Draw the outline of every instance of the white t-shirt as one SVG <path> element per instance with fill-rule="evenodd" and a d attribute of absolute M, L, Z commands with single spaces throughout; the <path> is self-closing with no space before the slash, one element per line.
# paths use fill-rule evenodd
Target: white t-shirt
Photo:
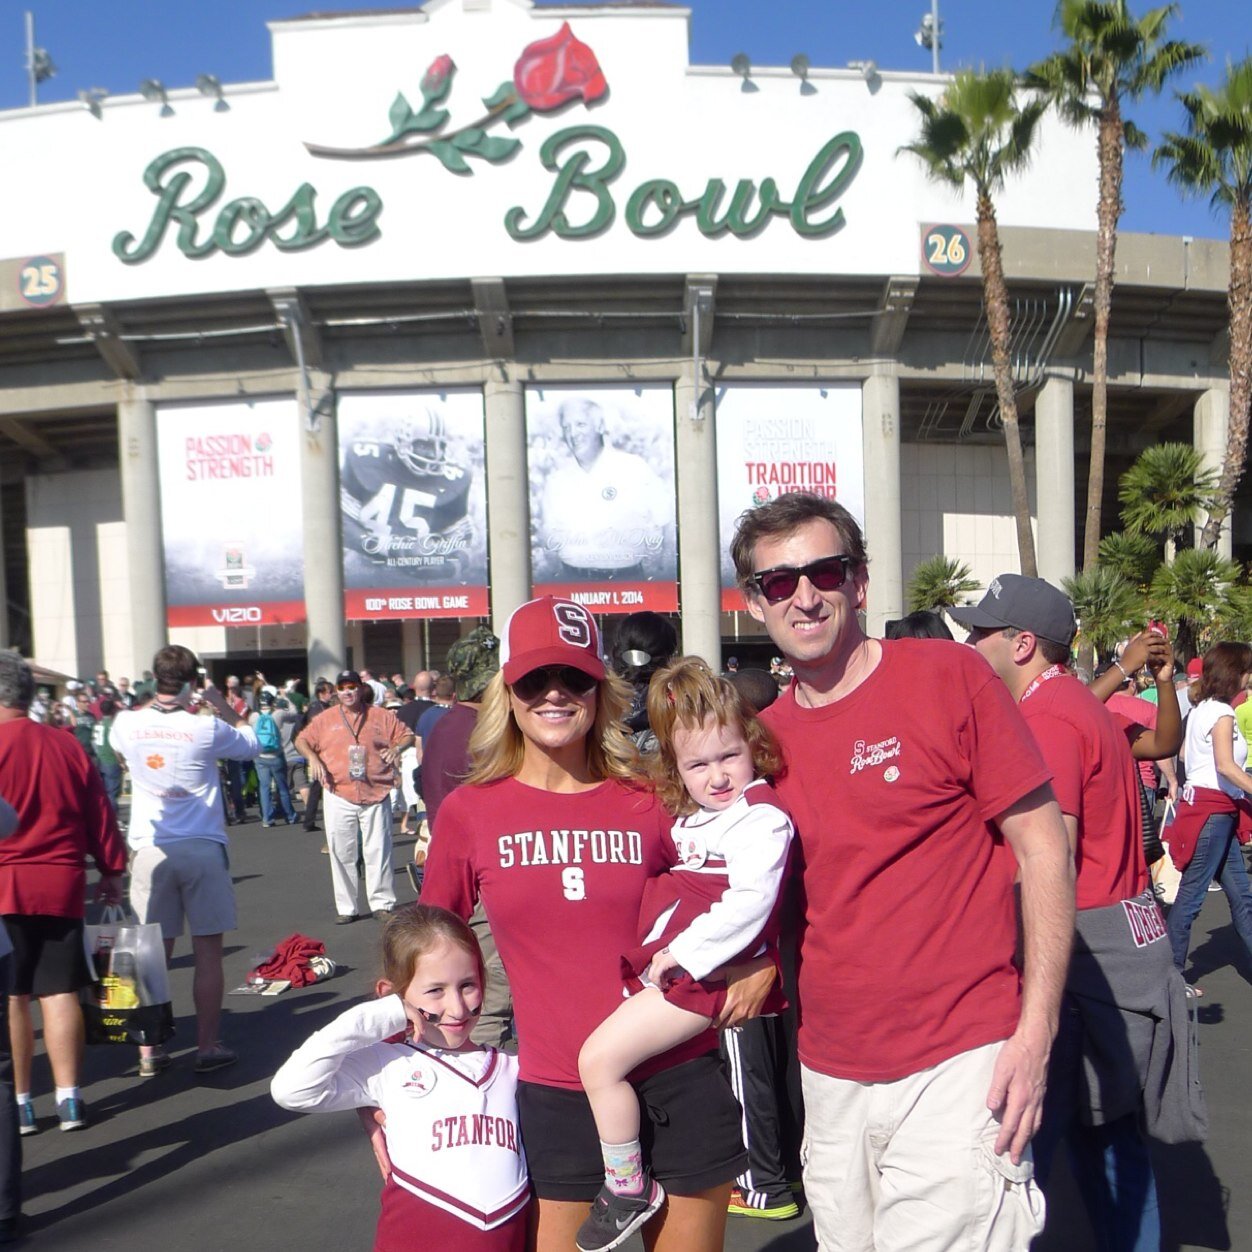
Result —
<path fill-rule="evenodd" d="M 234 729 L 216 717 L 194 715 L 187 711 L 163 712 L 151 704 L 141 710 L 118 713 L 109 740 L 115 752 L 124 759 L 132 779 L 132 802 L 128 844 L 134 850 L 186 838 L 205 838 L 227 843 L 217 761 L 221 760 L 250 760 L 260 753 L 255 731 L 245 725 Z"/>
<path fill-rule="evenodd" d="M 1233 761 L 1240 769 L 1245 767 L 1248 754 L 1247 741 L 1239 729 L 1232 705 L 1210 698 L 1201 702 L 1192 709 L 1188 716 L 1185 746 L 1186 781 L 1189 786 L 1223 791 L 1228 795 L 1236 798 L 1244 794 L 1239 787 L 1218 774 L 1213 753 L 1212 732 L 1216 723 L 1223 717 L 1230 718 L 1233 732 Z"/>

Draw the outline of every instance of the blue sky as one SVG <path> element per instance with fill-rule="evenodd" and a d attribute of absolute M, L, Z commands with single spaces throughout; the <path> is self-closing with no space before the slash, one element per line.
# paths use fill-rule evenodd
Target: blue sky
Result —
<path fill-rule="evenodd" d="M 41 103 L 75 99 L 79 88 L 102 87 L 113 93 L 133 93 L 143 78 L 158 77 L 170 87 L 190 87 L 199 73 L 214 72 L 224 83 L 263 80 L 272 76 L 266 21 L 308 13 L 385 7 L 385 0 L 80 0 L 10 0 L 0 8 L 0 109 L 21 108 L 27 103 L 24 9 L 35 13 L 36 42 L 48 50 L 59 72 L 38 89 Z M 758 65 L 786 65 L 800 51 L 816 66 L 841 66 L 852 60 L 873 59 L 882 69 L 929 70 L 930 56 L 912 38 L 929 0 L 691 0 L 691 62 L 723 65 L 742 50 Z M 1023 66 L 1057 47 L 1052 0 L 939 0 L 944 31 L 943 69 L 982 64 Z M 1141 155 L 1129 157 L 1122 229 L 1226 238 L 1229 223 L 1202 202 L 1183 202 Z M 1252 47 L 1249 0 L 1186 0 L 1174 29 L 1176 37 L 1207 45 L 1211 60 L 1181 78 L 1180 87 L 1218 80 L 1227 61 L 1243 59 Z M 1145 102 L 1129 113 L 1153 138 L 1182 122 L 1170 93 L 1160 102 Z M 1138 13 L 1149 5 L 1131 1 Z"/>

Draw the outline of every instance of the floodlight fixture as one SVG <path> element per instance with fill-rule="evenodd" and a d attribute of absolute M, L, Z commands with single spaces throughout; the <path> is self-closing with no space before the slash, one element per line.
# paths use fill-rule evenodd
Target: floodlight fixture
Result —
<path fill-rule="evenodd" d="M 750 59 L 746 53 L 740 52 L 733 57 L 731 63 L 731 70 L 742 78 L 741 92 L 758 92 L 758 87 L 751 79 L 751 64 Z"/>
<path fill-rule="evenodd" d="M 97 119 L 102 118 L 102 103 L 108 94 L 106 89 L 98 87 L 79 89 L 77 96 L 79 100 L 90 113 Z"/>
<path fill-rule="evenodd" d="M 230 104 L 224 99 L 223 88 L 220 80 L 216 75 L 205 73 L 198 76 L 195 83 L 197 89 L 203 96 L 215 98 L 214 111 L 219 112 L 229 111 Z"/>
<path fill-rule="evenodd" d="M 847 68 L 858 71 L 872 94 L 876 93 L 881 86 L 881 77 L 875 60 L 854 60 L 847 63 Z"/>
<path fill-rule="evenodd" d="M 809 81 L 810 59 L 803 53 L 797 53 L 790 62 L 791 72 L 801 80 L 800 95 L 811 95 L 816 94 L 817 88 Z"/>
<path fill-rule="evenodd" d="M 931 51 L 932 57 L 932 72 L 936 75 L 940 73 L 939 53 L 942 46 L 942 24 L 939 14 L 939 0 L 931 0 L 930 11 L 922 15 L 919 27 L 914 35 L 915 42 L 921 47 Z"/>
<path fill-rule="evenodd" d="M 174 111 L 168 100 L 168 92 L 162 81 L 153 77 L 142 81 L 139 88 L 141 96 L 152 102 L 161 101 L 160 117 L 172 116 Z"/>

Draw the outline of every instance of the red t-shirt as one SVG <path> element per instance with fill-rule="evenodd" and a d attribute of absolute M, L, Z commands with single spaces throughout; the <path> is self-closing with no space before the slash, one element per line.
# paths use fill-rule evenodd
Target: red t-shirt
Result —
<path fill-rule="evenodd" d="M 1116 692 L 1105 703 L 1105 708 L 1115 715 L 1115 720 L 1131 742 L 1138 732 L 1137 728 L 1156 729 L 1158 720 L 1158 706 L 1145 699 Z M 1157 784 L 1154 762 L 1146 760 L 1136 761 L 1141 781 L 1150 790 L 1154 790 Z"/>
<path fill-rule="evenodd" d="M 1114 718 L 1080 681 L 1067 673 L 1041 684 L 1023 700 L 1019 706 L 1053 775 L 1052 785 L 1063 812 L 1078 821 L 1076 903 L 1079 910 L 1106 906 L 1141 893 L 1148 883 L 1143 857 L 1141 809 L 1136 774 L 1127 739 Z"/>
<path fill-rule="evenodd" d="M 640 905 L 647 880 L 666 872 L 676 859 L 669 831 L 671 820 L 652 794 L 611 781 L 577 794 L 551 793 L 511 780 L 456 788 L 440 806 L 427 861 L 421 900 L 468 918 L 480 895 L 514 996 L 521 1080 L 580 1091 L 576 1058 L 585 1039 L 622 1001 L 621 955 L 636 944 Z M 689 1043 L 645 1064 L 636 1075 L 656 1072 L 717 1047 L 714 1034 L 706 1030 Z"/>
<path fill-rule="evenodd" d="M 0 841 L 0 914 L 39 914 L 79 919 L 83 917 L 88 857 L 102 873 L 118 874 L 126 870 L 127 852 L 97 769 L 73 735 L 23 717 L 0 723 L 0 794 L 14 807 L 20 820 L 15 835 Z"/>
<path fill-rule="evenodd" d="M 1012 884 L 1016 866 L 990 821 L 1048 779 L 1047 770 L 1011 697 L 985 661 L 967 646 L 932 640 L 884 641 L 881 663 L 853 693 L 819 710 L 797 706 L 794 686 L 761 715 L 781 740 L 788 767 L 776 788 L 796 820 L 805 904 L 799 968 L 800 1058 L 810 1068 L 835 1077 L 871 1082 L 894 1081 L 965 1051 L 1006 1038 L 1016 1029 L 1020 1006 L 1019 976 L 1012 963 L 1016 934 Z"/>

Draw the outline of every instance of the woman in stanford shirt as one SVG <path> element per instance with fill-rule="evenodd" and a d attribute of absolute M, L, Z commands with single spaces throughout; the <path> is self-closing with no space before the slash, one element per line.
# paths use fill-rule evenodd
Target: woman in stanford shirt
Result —
<path fill-rule="evenodd" d="M 669 819 L 653 795 L 635 782 L 636 754 L 621 724 L 630 692 L 603 667 L 596 627 L 586 608 L 547 596 L 524 604 L 509 619 L 501 645 L 501 671 L 488 686 L 471 743 L 472 773 L 439 809 L 421 899 L 467 917 L 481 897 L 512 985 L 520 1049 L 519 1121 L 538 1201 L 537 1252 L 567 1252 L 604 1179 L 599 1141 L 578 1077 L 577 1054 L 586 1037 L 622 1001 L 620 954 L 636 945 L 640 901 L 647 881 L 675 862 Z M 712 1030 L 642 1066 L 633 1077 L 643 1105 L 642 1143 L 670 1199 L 654 1220 L 657 1252 L 711 1252 L 722 1247 L 731 1180 L 745 1167 L 738 1108 L 722 1071 Z M 773 972 L 749 976 L 738 990 L 763 997 Z M 749 1015 L 739 1006 L 726 1014 L 735 1023 Z"/>

